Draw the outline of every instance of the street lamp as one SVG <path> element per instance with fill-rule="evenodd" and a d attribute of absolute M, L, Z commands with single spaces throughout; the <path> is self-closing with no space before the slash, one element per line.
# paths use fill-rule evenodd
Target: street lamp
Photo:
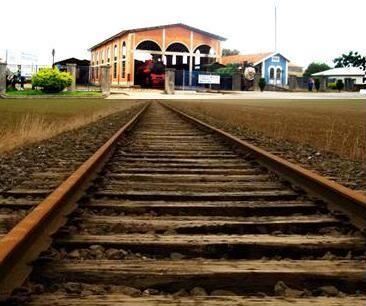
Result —
<path fill-rule="evenodd" d="M 54 63 L 55 49 L 52 49 L 52 69 L 54 69 Z"/>

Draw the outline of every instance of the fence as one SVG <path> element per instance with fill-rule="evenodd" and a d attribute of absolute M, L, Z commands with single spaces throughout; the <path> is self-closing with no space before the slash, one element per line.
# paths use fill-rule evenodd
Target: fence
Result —
<path fill-rule="evenodd" d="M 22 82 L 27 83 L 31 83 L 31 79 L 34 74 L 41 70 L 45 68 L 51 68 L 51 65 L 24 65 L 14 64 L 8 63 L 6 68 L 7 84 L 8 87 L 11 83 L 12 78 L 16 84 Z M 95 71 L 89 66 L 76 66 L 76 76 L 75 74 L 76 82 L 76 89 L 81 90 L 86 90 L 91 91 L 96 90 L 100 90 L 100 86 L 97 86 L 91 83 L 93 74 L 95 78 Z M 61 71 L 68 71 L 66 65 L 55 65 Z"/>
<path fill-rule="evenodd" d="M 175 70 L 175 89 L 186 90 L 212 89 L 219 90 L 232 90 L 232 76 L 220 76 L 220 84 L 204 84 L 199 82 L 199 75 L 218 75 L 211 72 L 203 71 L 199 71 L 195 70 L 191 72 L 187 70 Z"/>
<path fill-rule="evenodd" d="M 100 86 L 95 84 L 100 84 L 100 71 L 96 68 L 88 66 L 76 65 L 75 80 L 76 78 L 76 89 L 81 90 L 85 90 L 89 91 L 100 90 Z M 61 71 L 68 71 L 67 66 L 68 65 L 56 65 L 57 68 Z"/>

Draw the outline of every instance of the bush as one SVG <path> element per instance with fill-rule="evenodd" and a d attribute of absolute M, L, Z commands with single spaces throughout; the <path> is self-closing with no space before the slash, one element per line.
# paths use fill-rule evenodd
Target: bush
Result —
<path fill-rule="evenodd" d="M 236 72 L 238 71 L 239 64 L 229 64 L 225 67 L 219 68 L 214 71 L 216 73 L 222 76 L 231 76 Z"/>
<path fill-rule="evenodd" d="M 327 85 L 328 88 L 334 90 L 336 90 L 336 83 L 334 82 L 329 82 Z"/>
<path fill-rule="evenodd" d="M 260 91 L 263 91 L 266 85 L 266 82 L 264 78 L 260 78 L 259 81 L 258 85 L 260 89 Z"/>
<path fill-rule="evenodd" d="M 321 79 L 315 79 L 315 83 L 314 83 L 316 91 L 319 92 L 320 88 L 321 81 L 319 80 Z"/>
<path fill-rule="evenodd" d="M 336 89 L 340 92 L 342 89 L 343 91 L 344 85 L 343 80 L 339 79 L 338 81 L 337 79 L 336 85 Z"/>
<path fill-rule="evenodd" d="M 65 72 L 60 72 L 58 69 L 46 68 L 41 70 L 36 74 L 32 78 L 32 87 L 41 87 L 45 93 L 56 93 L 60 92 L 72 84 L 72 77 L 69 73 Z"/>

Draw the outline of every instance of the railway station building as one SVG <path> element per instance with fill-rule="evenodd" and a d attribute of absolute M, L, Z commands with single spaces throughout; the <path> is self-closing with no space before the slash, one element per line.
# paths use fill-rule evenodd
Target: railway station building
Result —
<path fill-rule="evenodd" d="M 221 61 L 221 43 L 226 38 L 180 23 L 159 26 L 124 30 L 113 36 L 106 39 L 90 48 L 91 56 L 91 74 L 90 79 L 92 83 L 98 84 L 100 79 L 100 66 L 110 65 L 111 85 L 130 86 L 143 84 L 145 80 L 141 80 L 139 76 L 139 72 L 145 69 L 148 65 L 156 67 L 171 68 L 178 70 L 189 71 L 188 77 L 191 84 L 192 71 L 201 69 L 206 65 Z"/>

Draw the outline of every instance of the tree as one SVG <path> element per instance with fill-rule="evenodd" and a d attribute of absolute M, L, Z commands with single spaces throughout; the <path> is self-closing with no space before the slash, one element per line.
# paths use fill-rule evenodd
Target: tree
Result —
<path fill-rule="evenodd" d="M 60 72 L 58 69 L 46 68 L 41 70 L 36 74 L 32 77 L 32 87 L 41 87 L 43 92 L 50 93 L 55 93 L 60 92 L 72 84 L 72 77 L 69 73 L 65 72 Z"/>
<path fill-rule="evenodd" d="M 222 56 L 237 55 L 241 54 L 240 53 L 240 51 L 236 49 L 222 49 Z"/>
<path fill-rule="evenodd" d="M 365 71 L 366 69 L 366 58 L 365 56 L 361 56 L 357 51 L 355 52 L 351 51 L 347 54 L 343 54 L 339 57 L 334 59 L 333 62 L 335 63 L 335 67 L 337 68 L 344 67 L 362 67 Z"/>
<path fill-rule="evenodd" d="M 311 76 L 312 74 L 320 72 L 327 70 L 331 69 L 330 68 L 327 64 L 323 63 L 320 63 L 312 62 L 307 68 L 304 73 L 303 76 L 307 78 Z"/>

